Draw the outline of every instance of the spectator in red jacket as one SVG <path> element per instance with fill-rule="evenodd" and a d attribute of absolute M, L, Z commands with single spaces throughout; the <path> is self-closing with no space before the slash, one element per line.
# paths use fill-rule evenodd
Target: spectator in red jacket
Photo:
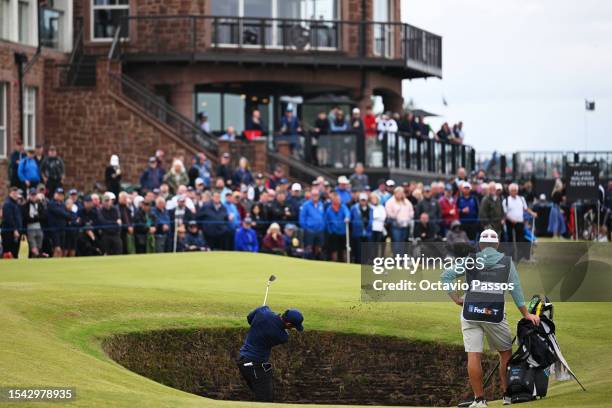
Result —
<path fill-rule="evenodd" d="M 452 222 L 459 219 L 459 215 L 457 207 L 456 199 L 453 195 L 452 187 L 450 184 L 446 184 L 444 190 L 444 194 L 439 201 L 442 218 L 442 235 L 444 235 L 449 228 Z"/>

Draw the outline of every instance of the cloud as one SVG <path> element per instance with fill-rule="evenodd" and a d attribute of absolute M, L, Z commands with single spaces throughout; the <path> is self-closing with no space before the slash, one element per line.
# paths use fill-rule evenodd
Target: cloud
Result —
<path fill-rule="evenodd" d="M 402 0 L 404 21 L 443 35 L 444 79 L 404 81 L 404 96 L 421 106 L 448 115 L 442 120 L 455 121 L 464 119 L 469 140 L 477 149 L 492 150 L 503 146 L 510 150 L 549 149 L 584 149 L 584 137 L 588 133 L 588 147 L 595 150 L 612 149 L 612 138 L 607 137 L 612 125 L 612 83 L 609 79 L 612 65 L 612 2 L 600 0 L 585 0 L 578 2 L 543 0 L 514 0 L 510 2 L 494 2 L 482 0 Z M 597 102 L 597 112 L 587 114 L 585 126 L 584 98 L 594 98 Z M 446 109 L 441 102 L 443 94 L 448 100 L 450 106 Z"/>

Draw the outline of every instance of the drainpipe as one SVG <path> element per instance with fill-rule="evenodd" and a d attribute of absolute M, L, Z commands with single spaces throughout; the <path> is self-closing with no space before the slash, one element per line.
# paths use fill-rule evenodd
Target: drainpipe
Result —
<path fill-rule="evenodd" d="M 19 98 L 20 129 L 20 137 L 23 143 L 25 142 L 25 138 L 23 122 L 24 118 L 24 86 L 23 82 L 24 74 L 24 65 L 27 61 L 27 55 L 23 53 L 15 53 L 15 63 L 17 64 L 18 74 Z"/>

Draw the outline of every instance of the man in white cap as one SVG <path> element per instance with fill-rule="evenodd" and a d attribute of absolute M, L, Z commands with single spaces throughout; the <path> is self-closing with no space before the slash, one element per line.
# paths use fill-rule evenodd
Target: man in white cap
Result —
<path fill-rule="evenodd" d="M 291 192 L 290 197 L 287 198 L 287 201 L 291 209 L 293 216 L 292 220 L 296 222 L 300 211 L 300 209 L 305 200 L 302 194 L 302 187 L 300 183 L 293 183 L 291 187 Z"/>
<path fill-rule="evenodd" d="M 528 207 L 527 203 L 524 197 L 519 195 L 519 186 L 515 183 L 511 183 L 508 188 L 509 195 L 502 202 L 508 236 L 508 239 L 512 242 L 520 243 L 516 247 L 515 259 L 529 258 L 529 246 L 525 244 L 526 240 L 525 238 L 524 225 L 525 220 L 524 213 L 529 213 L 533 218 L 537 218 L 537 213 Z"/>
<path fill-rule="evenodd" d="M 340 196 L 341 204 L 348 205 L 352 199 L 349 179 L 345 175 L 338 177 L 338 185 L 336 188 L 336 193 Z"/>
<path fill-rule="evenodd" d="M 503 401 L 506 406 L 510 401 L 506 392 L 506 367 L 512 353 L 512 337 L 506 317 L 504 296 L 505 290 L 489 290 L 486 284 L 505 284 L 521 314 L 535 325 L 539 325 L 539 317 L 529 313 L 526 307 L 518 273 L 511 258 L 498 251 L 499 239 L 497 232 L 491 229 L 486 229 L 480 235 L 479 242 L 480 252 L 467 256 L 464 264 L 445 271 L 441 274 L 442 283 L 449 284 L 459 278 L 470 286 L 462 299 L 456 291 L 448 291 L 449 297 L 458 305 L 462 307 L 461 324 L 465 350 L 468 356 L 468 375 L 475 398 L 470 407 L 485 408 L 487 404 L 484 398 L 483 377 L 481 358 L 484 348 L 484 337 L 488 339 L 489 347 L 496 350 L 500 357 L 500 383 L 504 392 Z M 469 257 L 475 262 L 468 263 Z"/>

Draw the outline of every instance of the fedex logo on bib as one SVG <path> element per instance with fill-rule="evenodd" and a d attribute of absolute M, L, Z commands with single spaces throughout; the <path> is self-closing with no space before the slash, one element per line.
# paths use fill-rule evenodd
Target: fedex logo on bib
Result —
<path fill-rule="evenodd" d="M 499 312 L 499 309 L 495 309 L 484 307 L 478 307 L 473 305 L 469 305 L 468 309 L 470 313 L 480 314 L 485 315 L 492 315 L 496 316 Z"/>

